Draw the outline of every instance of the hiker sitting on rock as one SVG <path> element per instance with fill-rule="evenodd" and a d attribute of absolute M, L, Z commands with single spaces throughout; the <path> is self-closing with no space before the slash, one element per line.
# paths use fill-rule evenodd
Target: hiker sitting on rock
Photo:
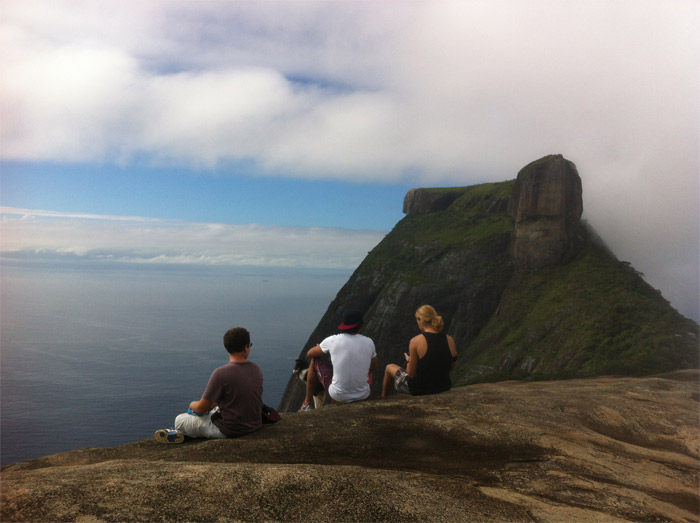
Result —
<path fill-rule="evenodd" d="M 306 397 L 299 412 L 312 410 L 317 387 L 321 385 L 335 402 L 351 402 L 364 400 L 369 397 L 372 372 L 377 366 L 378 361 L 374 343 L 369 337 L 359 334 L 363 324 L 362 314 L 358 311 L 349 311 L 344 314 L 341 323 L 338 327 L 339 333 L 328 337 L 319 344 L 308 351 L 307 355 L 311 360 L 306 378 Z"/>
<path fill-rule="evenodd" d="M 263 407 L 262 397 L 263 391 L 263 377 L 261 369 L 254 363 L 248 360 L 252 345 L 249 332 L 245 328 L 237 327 L 226 332 L 223 339 L 224 345 L 229 355 L 229 362 L 213 371 L 201 399 L 190 403 L 188 412 L 178 415 L 175 420 L 175 429 L 161 429 L 155 432 L 155 438 L 161 443 L 182 443 L 185 436 L 196 438 L 223 438 L 241 436 L 261 428 Z"/>
<path fill-rule="evenodd" d="M 455 368 L 457 357 L 456 344 L 452 337 L 441 332 L 444 325 L 442 317 L 438 315 L 434 308 L 429 305 L 423 305 L 416 311 L 415 318 L 422 333 L 409 340 L 409 354 L 404 354 L 406 361 L 405 369 L 395 364 L 390 364 L 386 366 L 381 398 L 387 397 L 393 389 L 400 393 L 419 395 L 433 394 L 446 391 L 451 388 L 450 371 Z"/>

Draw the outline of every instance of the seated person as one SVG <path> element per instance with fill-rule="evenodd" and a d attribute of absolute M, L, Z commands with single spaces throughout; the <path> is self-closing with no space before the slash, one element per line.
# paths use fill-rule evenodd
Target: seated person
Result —
<path fill-rule="evenodd" d="M 422 395 L 433 394 L 446 391 L 451 388 L 450 372 L 455 368 L 457 357 L 456 344 L 452 337 L 441 332 L 444 325 L 442 317 L 438 315 L 434 308 L 429 305 L 424 305 L 416 311 L 415 318 L 422 333 L 409 340 L 409 354 L 404 354 L 407 364 L 405 369 L 395 364 L 386 365 L 381 397 L 386 398 L 394 388 L 397 392 L 415 395 Z"/>
<path fill-rule="evenodd" d="M 226 332 L 223 339 L 224 345 L 229 355 L 229 362 L 213 371 L 201 399 L 190 403 L 188 412 L 176 416 L 174 429 L 161 429 L 155 432 L 155 439 L 163 443 L 182 443 L 186 436 L 194 438 L 220 438 L 235 437 L 250 433 L 260 428 L 262 424 L 262 411 L 263 377 L 261 369 L 254 363 L 248 360 L 252 345 L 249 332 L 245 328 L 237 327 Z"/>
<path fill-rule="evenodd" d="M 339 333 L 328 337 L 319 344 L 308 351 L 307 355 L 311 360 L 306 378 L 306 396 L 300 411 L 312 410 L 317 387 L 322 386 L 327 392 L 331 399 L 337 402 L 351 402 L 364 400 L 369 397 L 371 374 L 378 364 L 374 342 L 369 337 L 359 334 L 363 324 L 362 314 L 358 311 L 348 311 L 343 316 L 342 321 L 338 328 Z"/>

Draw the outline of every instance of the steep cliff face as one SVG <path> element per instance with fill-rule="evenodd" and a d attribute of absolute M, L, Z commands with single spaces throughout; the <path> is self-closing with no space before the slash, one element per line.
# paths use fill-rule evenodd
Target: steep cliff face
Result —
<path fill-rule="evenodd" d="M 365 311 L 364 333 L 373 338 L 377 347 L 380 364 L 372 388 L 377 392 L 381 386 L 384 365 L 401 361 L 409 339 L 415 335 L 414 310 L 423 303 L 431 303 L 445 316 L 451 334 L 462 340 L 473 339 L 492 315 L 511 276 L 510 246 L 513 224 L 506 212 L 508 199 L 512 190 L 512 181 L 503 183 L 455 189 L 460 194 L 446 210 L 432 213 L 408 214 L 380 244 L 371 251 L 332 302 L 303 349 L 302 354 L 325 337 L 335 332 L 343 309 L 356 308 Z M 303 386 L 291 379 L 280 406 L 281 410 L 296 410 L 303 399 Z"/>
<path fill-rule="evenodd" d="M 530 164 L 521 170 L 517 177 L 509 204 L 509 212 L 515 223 L 512 252 L 515 266 L 522 269 L 551 267 L 567 261 L 575 255 L 581 226 L 580 221 L 583 210 L 581 180 L 574 164 L 558 154 Z"/>
<path fill-rule="evenodd" d="M 404 199 L 403 210 L 404 214 L 426 214 L 445 210 L 463 193 L 459 190 L 453 190 L 451 189 L 443 190 L 411 189 L 406 195 Z"/>
<path fill-rule="evenodd" d="M 517 378 L 551 379 L 600 375 L 608 373 L 640 375 L 698 366 L 698 326 L 677 312 L 627 264 L 617 260 L 588 226 L 580 220 L 583 207 L 581 181 L 574 165 L 559 155 L 545 157 L 523 168 L 516 180 L 460 188 L 411 190 L 403 203 L 407 216 L 371 251 L 332 302 L 299 356 L 336 330 L 342 311 L 353 307 L 365 311 L 364 333 L 374 339 L 380 362 L 372 387 L 375 396 L 379 392 L 385 364 L 402 362 L 409 338 L 417 334 L 413 315 L 419 305 L 431 303 L 444 318 L 446 331 L 456 339 L 460 358 L 452 380 L 457 384 Z M 284 411 L 296 410 L 303 400 L 303 386 L 292 377 L 279 407 Z"/>

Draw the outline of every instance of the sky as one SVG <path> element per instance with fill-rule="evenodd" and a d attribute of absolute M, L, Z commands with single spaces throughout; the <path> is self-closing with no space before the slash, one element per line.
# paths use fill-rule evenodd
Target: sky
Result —
<path fill-rule="evenodd" d="M 561 154 L 576 164 L 583 183 L 584 216 L 622 260 L 628 261 L 683 314 L 698 320 L 700 108 L 700 2 L 661 0 L 313 1 L 3 0 L 0 6 L 0 194 L 3 260 L 32 259 L 156 263 L 353 269 L 402 217 L 403 195 L 413 187 L 462 186 L 513 179 L 523 166 L 547 154 Z"/>

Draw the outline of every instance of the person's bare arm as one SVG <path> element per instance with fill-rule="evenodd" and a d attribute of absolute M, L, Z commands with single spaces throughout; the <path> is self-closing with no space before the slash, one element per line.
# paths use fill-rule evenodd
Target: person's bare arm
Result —
<path fill-rule="evenodd" d="M 457 356 L 456 344 L 454 340 L 451 336 L 447 336 L 448 345 L 450 349 L 452 356 L 453 359 L 451 369 L 453 370 L 455 369 L 457 364 L 456 360 Z"/>
<path fill-rule="evenodd" d="M 312 348 L 307 352 L 307 356 L 310 358 L 318 358 L 322 357 L 324 353 L 323 352 L 320 346 L 321 345 L 316 345 L 316 346 Z"/>
<path fill-rule="evenodd" d="M 216 405 L 213 402 L 202 397 L 200 400 L 191 402 L 189 408 L 193 411 L 199 414 L 204 414 Z"/>
<path fill-rule="evenodd" d="M 422 336 L 417 336 L 412 339 L 409 344 L 409 357 L 407 366 L 406 371 L 410 378 L 415 378 L 417 371 L 417 366 L 419 357 L 418 354 L 418 346 L 422 338 L 422 340 L 426 339 Z"/>
<path fill-rule="evenodd" d="M 369 371 L 372 372 L 377 368 L 378 364 L 378 360 L 377 356 L 376 356 L 371 359 Z"/>

